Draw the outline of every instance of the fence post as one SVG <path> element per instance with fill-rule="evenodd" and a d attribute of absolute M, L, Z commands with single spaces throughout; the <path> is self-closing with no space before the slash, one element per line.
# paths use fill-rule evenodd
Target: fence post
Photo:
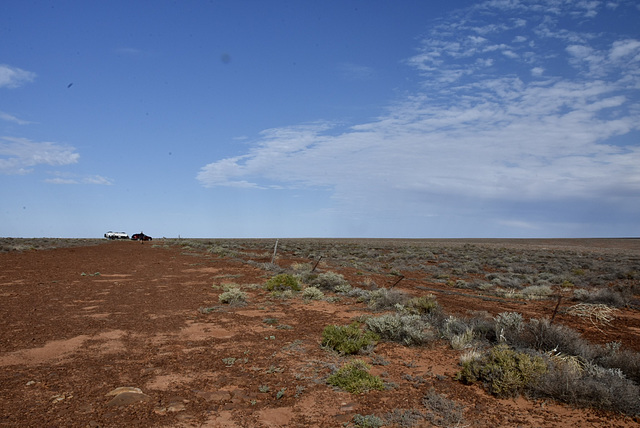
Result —
<path fill-rule="evenodd" d="M 275 258 L 276 258 L 278 242 L 278 239 L 276 239 L 276 242 L 274 248 L 273 255 L 272 257 L 271 264 L 274 264 Z"/>

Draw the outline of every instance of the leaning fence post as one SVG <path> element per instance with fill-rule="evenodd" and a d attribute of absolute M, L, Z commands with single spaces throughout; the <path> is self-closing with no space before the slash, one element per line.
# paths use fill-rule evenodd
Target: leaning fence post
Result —
<path fill-rule="evenodd" d="M 271 264 L 275 264 L 274 263 L 276 256 L 278 243 L 278 239 L 276 239 L 276 243 L 275 244 L 272 258 L 271 263 Z"/>
<path fill-rule="evenodd" d="M 399 277 L 390 288 L 394 288 L 397 284 L 405 278 L 405 276 L 403 275 L 399 275 Z"/>
<path fill-rule="evenodd" d="M 563 295 L 558 295 L 558 300 L 552 315 L 550 322 L 550 324 L 552 324 L 558 311 L 561 302 L 562 296 Z"/>
<path fill-rule="evenodd" d="M 312 272 L 314 272 L 323 256 L 320 256 L 314 265 L 311 271 Z"/>

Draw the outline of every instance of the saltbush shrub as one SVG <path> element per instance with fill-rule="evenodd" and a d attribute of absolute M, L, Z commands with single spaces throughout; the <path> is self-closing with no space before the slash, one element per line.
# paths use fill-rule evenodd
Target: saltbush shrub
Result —
<path fill-rule="evenodd" d="M 333 272 L 325 272 L 318 275 L 310 284 L 322 290 L 330 291 L 335 292 L 339 288 L 343 291 L 348 284 L 343 275 Z"/>
<path fill-rule="evenodd" d="M 374 390 L 384 390 L 384 384 L 382 379 L 369 373 L 370 366 L 361 360 L 354 360 L 349 362 L 327 378 L 327 384 L 338 387 L 346 391 L 357 394 Z"/>
<path fill-rule="evenodd" d="M 271 278 L 266 282 L 265 287 L 266 291 L 286 291 L 284 290 L 300 291 L 301 288 L 298 279 L 294 276 L 290 274 L 279 274 Z"/>
<path fill-rule="evenodd" d="M 464 425 L 465 421 L 463 413 L 465 408 L 461 405 L 443 395 L 437 393 L 432 386 L 423 397 L 422 402 L 427 411 L 425 414 L 426 419 L 432 424 L 439 427 L 456 427 Z"/>
<path fill-rule="evenodd" d="M 369 301 L 368 305 L 370 309 L 379 311 L 395 309 L 396 305 L 405 305 L 409 298 L 403 291 L 392 289 L 380 288 L 369 293 Z"/>
<path fill-rule="evenodd" d="M 230 288 L 229 290 L 224 292 L 219 295 L 219 300 L 221 303 L 233 305 L 241 305 L 246 302 L 247 294 L 241 290 L 237 288 Z"/>
<path fill-rule="evenodd" d="M 353 416 L 353 422 L 356 427 L 363 428 L 379 428 L 384 426 L 384 421 L 380 418 L 374 415 L 363 415 L 357 414 Z"/>
<path fill-rule="evenodd" d="M 626 306 L 628 302 L 628 300 L 623 294 L 618 291 L 614 290 L 610 288 L 599 288 L 590 293 L 585 302 L 595 304 L 603 304 L 614 307 L 618 308 Z"/>
<path fill-rule="evenodd" d="M 495 334 L 499 341 L 506 341 L 510 336 L 517 335 L 522 328 L 523 324 L 523 318 L 521 314 L 514 312 L 506 312 L 498 314 L 494 319 L 495 323 Z"/>
<path fill-rule="evenodd" d="M 432 294 L 427 295 L 410 299 L 405 305 L 408 312 L 415 314 L 422 315 L 431 313 L 440 310 L 440 307 L 434 295 Z"/>
<path fill-rule="evenodd" d="M 321 300 L 325 297 L 323 292 L 319 289 L 315 287 L 308 287 L 303 290 L 302 294 L 302 298 L 305 300 Z"/>
<path fill-rule="evenodd" d="M 532 356 L 525 353 L 512 350 L 509 346 L 502 344 L 492 348 L 480 358 L 468 361 L 464 363 L 461 371 L 457 373 L 456 378 L 466 383 L 482 382 L 491 393 L 500 397 L 513 397 L 518 395 L 524 390 L 532 387 L 547 370 L 546 362 L 539 356 Z"/>
<path fill-rule="evenodd" d="M 640 415 L 640 390 L 636 384 L 623 376 L 616 370 L 598 369 L 583 369 L 556 358 L 549 367 L 548 371 L 541 376 L 531 390 L 531 394 L 538 397 L 548 397 L 577 406 L 588 406 L 618 412 L 633 416 Z"/>
<path fill-rule="evenodd" d="M 514 346 L 521 348 L 530 348 L 540 352 L 554 352 L 581 357 L 587 360 L 591 360 L 598 355 L 597 349 L 588 342 L 582 338 L 578 332 L 566 326 L 558 324 L 551 324 L 550 320 L 546 319 L 531 319 L 528 323 L 523 323 L 520 329 L 514 334 L 508 335 L 508 342 Z"/>
<path fill-rule="evenodd" d="M 408 346 L 413 345 L 420 345 L 435 340 L 435 335 L 428 324 L 419 315 L 403 315 L 395 313 L 393 314 L 386 314 L 376 317 L 368 318 L 365 322 L 368 329 L 376 333 L 381 337 L 387 340 L 401 343 Z"/>
<path fill-rule="evenodd" d="M 525 297 L 530 299 L 543 298 L 549 296 L 553 294 L 553 290 L 550 286 L 546 285 L 531 285 L 521 290 L 521 292 Z"/>
<path fill-rule="evenodd" d="M 344 354 L 354 354 L 374 345 L 379 340 L 379 336 L 375 333 L 371 331 L 363 331 L 357 322 L 345 326 L 329 325 L 323 330 L 322 337 L 322 346 L 330 348 Z"/>

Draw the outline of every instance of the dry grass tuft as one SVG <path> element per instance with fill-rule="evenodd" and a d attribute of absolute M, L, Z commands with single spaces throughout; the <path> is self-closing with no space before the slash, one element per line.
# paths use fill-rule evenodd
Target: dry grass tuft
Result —
<path fill-rule="evenodd" d="M 617 311 L 617 309 L 603 304 L 580 303 L 570 307 L 566 311 L 568 314 L 579 317 L 588 319 L 595 327 L 599 329 L 599 325 L 607 325 L 616 318 L 614 315 Z"/>

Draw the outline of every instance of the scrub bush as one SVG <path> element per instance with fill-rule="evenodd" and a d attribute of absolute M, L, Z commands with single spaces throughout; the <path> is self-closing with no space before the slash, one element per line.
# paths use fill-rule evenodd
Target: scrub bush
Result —
<path fill-rule="evenodd" d="M 370 318 L 365 321 L 368 329 L 376 333 L 381 337 L 387 340 L 401 343 L 405 345 L 420 345 L 435 340 L 435 335 L 428 324 L 419 315 L 403 315 L 395 313 L 393 314 L 387 314 L 376 317 Z"/>
<path fill-rule="evenodd" d="M 229 290 L 224 292 L 219 295 L 219 300 L 221 303 L 233 305 L 241 305 L 246 302 L 247 294 L 241 290 L 237 288 L 230 288 Z"/>
<path fill-rule="evenodd" d="M 357 394 L 374 390 L 384 390 L 384 385 L 382 379 L 369 373 L 370 366 L 361 360 L 353 360 L 339 369 L 327 379 L 327 384 L 338 387 L 346 391 Z"/>
<path fill-rule="evenodd" d="M 321 300 L 325 297 L 323 292 L 319 289 L 315 287 L 308 287 L 303 290 L 302 294 L 302 298 L 305 300 Z"/>
<path fill-rule="evenodd" d="M 323 290 L 335 292 L 339 288 L 344 289 L 348 284 L 343 275 L 337 273 L 331 272 L 326 272 L 318 275 L 311 283 L 311 285 L 320 289 Z"/>
<path fill-rule="evenodd" d="M 356 414 L 353 418 L 353 422 L 356 427 L 365 428 L 379 428 L 384 425 L 384 421 L 380 418 L 374 415 L 364 415 Z"/>
<path fill-rule="evenodd" d="M 268 291 L 284 291 L 288 290 L 295 291 L 300 291 L 301 288 L 298 279 L 294 276 L 290 274 L 278 274 L 267 281 L 265 288 Z"/>
<path fill-rule="evenodd" d="M 410 298 L 402 291 L 393 289 L 379 288 L 379 289 L 372 291 L 369 296 L 369 301 L 368 305 L 370 309 L 379 311 L 395 309 L 397 304 L 404 305 Z"/>
<path fill-rule="evenodd" d="M 532 390 L 532 394 L 539 397 L 548 397 L 577 406 L 588 406 L 622 413 L 633 416 L 640 415 L 640 390 L 637 384 L 625 378 L 619 370 L 605 369 L 595 366 L 581 368 L 555 358 L 548 371 L 542 375 Z"/>
<path fill-rule="evenodd" d="M 461 371 L 456 374 L 456 379 L 468 384 L 480 381 L 493 394 L 499 397 L 515 397 L 525 390 L 532 387 L 547 370 L 546 362 L 540 356 L 531 356 L 523 352 L 516 352 L 506 345 L 499 345 L 492 348 L 479 359 L 471 360 L 464 363 Z"/>
<path fill-rule="evenodd" d="M 375 332 L 361 330 L 358 323 L 356 322 L 346 326 L 329 325 L 323 330 L 322 337 L 322 346 L 330 348 L 344 354 L 354 354 L 359 352 L 366 348 L 374 345 L 379 340 L 379 336 Z"/>
<path fill-rule="evenodd" d="M 422 315 L 431 313 L 441 309 L 434 295 L 429 293 L 428 295 L 414 298 L 410 299 L 406 305 L 407 311 L 413 314 Z"/>
<path fill-rule="evenodd" d="M 426 419 L 432 424 L 439 427 L 451 427 L 463 425 L 465 422 L 463 414 L 464 408 L 462 405 L 442 395 L 437 393 L 432 386 L 422 399 L 422 403 L 425 407 L 427 411 L 425 414 Z"/>

